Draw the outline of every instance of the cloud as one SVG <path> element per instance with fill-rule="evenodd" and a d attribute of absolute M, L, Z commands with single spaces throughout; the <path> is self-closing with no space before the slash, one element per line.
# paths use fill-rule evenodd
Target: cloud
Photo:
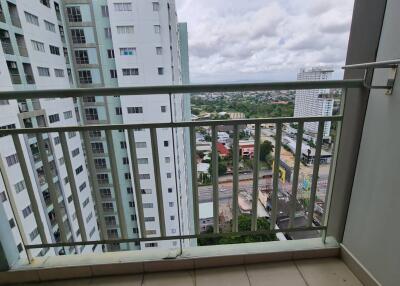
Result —
<path fill-rule="evenodd" d="M 193 82 L 240 81 L 248 80 L 291 79 L 295 78 L 296 71 L 301 67 L 327 64 L 331 66 L 339 66 L 344 63 L 351 20 L 353 1 L 349 0 L 333 0 L 315 1 L 293 0 L 254 0 L 248 1 L 236 0 L 226 1 L 204 0 L 176 0 L 179 21 L 188 22 L 190 63 L 191 78 Z"/>

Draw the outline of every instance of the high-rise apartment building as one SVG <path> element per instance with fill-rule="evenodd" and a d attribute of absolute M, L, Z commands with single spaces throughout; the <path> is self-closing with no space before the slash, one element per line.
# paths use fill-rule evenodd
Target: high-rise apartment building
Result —
<path fill-rule="evenodd" d="M 15 245 L 23 256 L 22 237 L 28 245 L 43 242 L 74 241 L 99 239 L 99 235 L 84 154 L 79 133 L 70 132 L 61 138 L 57 133 L 42 134 L 38 136 L 34 134 L 19 136 L 20 146 L 20 156 L 17 156 L 18 147 L 10 136 L 0 137 L 0 194 L 1 198 L 0 211 L 3 220 L 8 220 L 15 239 Z M 68 42 L 65 36 L 59 3 L 52 1 L 9 1 L 1 0 L 0 27 L 0 39 L 1 43 L 0 54 L 0 87 L 2 91 L 69 88 L 73 82 L 72 74 L 68 55 Z M 78 124 L 73 98 L 65 99 L 33 99 L 24 101 L 8 100 L 0 100 L 0 128 L 76 126 Z M 35 256 L 101 251 L 101 247 L 84 246 L 65 249 L 34 249 L 31 253 Z M 73 170 L 68 176 L 61 142 L 68 150 Z M 19 233 L 16 224 L 17 217 L 19 217 L 25 233 Z M 33 212 L 36 208 L 41 217 L 35 217 Z M 75 195 L 79 200 L 72 200 Z M 26 181 L 23 177 L 31 179 Z M 18 211 L 18 216 L 13 215 Z M 27 176 L 23 176 L 24 171 Z"/>
<path fill-rule="evenodd" d="M 0 22 L 0 39 L 3 46 L 0 65 L 6 73 L 0 73 L 1 90 L 26 89 L 50 89 L 74 87 L 84 88 L 182 84 L 188 82 L 187 30 L 185 24 L 178 24 L 174 1 L 161 0 L 157 1 L 71 0 L 65 1 L 23 0 L 11 1 L 0 0 L 1 7 Z M 101 131 L 89 131 L 90 150 L 83 150 L 81 134 L 72 132 L 66 136 L 74 172 L 73 182 L 68 178 L 62 155 L 60 139 L 57 134 L 44 135 L 42 147 L 49 155 L 47 159 L 57 179 L 48 186 L 41 158 L 38 154 L 39 147 L 35 136 L 19 136 L 32 180 L 32 186 L 43 221 L 49 224 L 45 229 L 48 242 L 59 240 L 61 235 L 67 235 L 66 240 L 74 241 L 82 239 L 77 220 L 81 218 L 85 225 L 85 235 L 88 240 L 123 238 L 137 238 L 140 232 L 135 197 L 127 131 L 119 130 L 107 134 Z M 35 99 L 24 102 L 0 101 L 1 119 L 1 128 L 14 128 L 34 126 L 56 126 L 102 124 L 164 122 L 190 120 L 190 99 L 186 94 L 161 95 L 110 96 L 94 96 L 76 100 L 70 99 Z M 161 236 L 156 189 L 156 175 L 160 177 L 165 223 L 165 234 L 171 236 L 188 234 L 193 227 L 188 223 L 191 212 L 191 198 L 187 130 L 164 128 L 152 135 L 157 138 L 159 158 L 159 168 L 154 168 L 150 130 L 134 129 L 145 225 L 146 237 Z M 165 240 L 137 243 L 110 245 L 102 250 L 161 248 L 179 248 L 179 243 L 190 244 L 194 241 Z M 18 185 L 23 174 L 6 165 L 2 169 L 2 184 Z M 0 145 L 0 152 L 4 165 L 15 153 L 11 136 L 0 138 L 6 143 Z M 95 176 L 88 178 L 84 155 L 88 151 L 92 153 Z M 52 209 L 48 188 L 56 190 L 63 199 L 59 207 Z M 71 193 L 71 183 L 77 188 L 82 215 L 77 215 Z M 64 226 L 60 232 L 53 212 L 61 210 L 65 216 Z M 72 247 L 67 251 L 101 251 L 101 247 L 84 246 L 76 248 Z M 15 195 L 22 211 L 29 200 L 27 196 Z M 38 240 L 33 221 L 26 222 L 32 230 L 32 245 Z M 11 208 L 4 202 L 3 207 L 9 218 L 13 218 Z M 0 193 L 2 198 L 7 199 L 6 193 Z M 16 232 L 16 242 L 21 239 Z M 179 49 L 186 49 L 182 56 Z M 115 153 L 113 161 L 109 155 Z"/>
<path fill-rule="evenodd" d="M 333 99 L 326 98 L 329 93 L 329 89 L 313 89 L 311 90 L 297 90 L 296 92 L 294 114 L 295 117 L 313 116 L 331 116 L 333 111 Z M 306 80 L 310 81 L 327 80 L 331 78 L 333 71 L 332 69 L 320 67 L 315 67 L 307 69 L 300 69 L 300 70 L 297 76 L 297 80 Z M 304 130 L 312 135 L 316 135 L 318 128 L 318 123 L 314 122 L 304 123 Z M 328 140 L 330 136 L 331 122 L 325 122 L 323 137 Z"/>

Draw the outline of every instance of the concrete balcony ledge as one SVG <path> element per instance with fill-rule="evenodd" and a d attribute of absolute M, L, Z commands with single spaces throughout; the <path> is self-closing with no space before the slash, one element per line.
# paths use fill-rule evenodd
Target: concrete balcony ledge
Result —
<path fill-rule="evenodd" d="M 339 257 L 340 245 L 332 239 L 328 238 L 326 244 L 322 243 L 321 238 L 292 241 L 282 241 L 242 244 L 209 246 L 184 249 L 180 256 L 178 250 L 157 250 L 131 251 L 97 254 L 60 256 L 37 258 L 30 264 L 25 261 L 21 261 L 10 270 L 6 272 L 0 272 L 0 284 L 35 282 L 81 278 L 86 278 L 103 276 L 133 274 L 168 271 L 190 270 L 214 267 L 219 267 L 270 262 L 294 260 L 310 258 Z"/>

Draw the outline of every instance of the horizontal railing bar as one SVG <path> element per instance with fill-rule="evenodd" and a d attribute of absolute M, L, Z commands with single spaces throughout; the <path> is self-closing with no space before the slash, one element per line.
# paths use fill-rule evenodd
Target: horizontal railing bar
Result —
<path fill-rule="evenodd" d="M 85 241 L 84 242 L 80 241 L 73 242 L 59 243 L 40 244 L 28 245 L 24 246 L 28 249 L 42 248 L 51 247 L 57 247 L 83 245 L 113 244 L 118 243 L 127 243 L 151 241 L 160 241 L 182 239 L 205 238 L 214 238 L 221 237 L 254 235 L 269 234 L 273 234 L 287 232 L 313 231 L 320 230 L 326 230 L 326 226 L 317 226 L 313 227 L 295 228 L 264 230 L 250 231 L 215 233 L 210 233 L 187 235 L 173 236 L 157 237 L 137 238 L 121 239 L 107 240 Z"/>
<path fill-rule="evenodd" d="M 40 133 L 63 132 L 79 131 L 106 130 L 132 129 L 139 128 L 145 129 L 152 128 L 175 128 L 205 126 L 219 126 L 217 125 L 225 126 L 247 124 L 284 123 L 311 122 L 332 121 L 342 121 L 343 116 L 337 115 L 333 116 L 297 117 L 288 117 L 266 118 L 243 119 L 223 120 L 192 121 L 179 122 L 151 123 L 120 124 L 104 124 L 94 125 L 76 126 L 54 127 L 23 128 L 15 129 L 0 129 L 0 135 L 6 136 L 13 134 L 25 134 Z"/>
<path fill-rule="evenodd" d="M 357 69 L 376 68 L 390 68 L 400 64 L 400 59 L 395 59 L 391 60 L 381 61 L 375 62 L 363 63 L 347 65 L 343 66 L 342 69 Z"/>
<path fill-rule="evenodd" d="M 356 79 L 354 80 L 338 80 L 316 81 L 299 81 L 255 83 L 225 84 L 184 85 L 145 86 L 108 88 L 88 88 L 66 89 L 33 90 L 0 92 L 0 98 L 5 100 L 7 99 L 11 100 L 14 99 L 19 100 L 23 99 L 44 98 L 64 98 L 90 96 L 108 96 L 131 95 L 140 95 L 180 93 L 218 92 L 254 91 L 267 90 L 284 90 L 307 89 L 342 88 L 359 88 L 363 87 L 363 79 Z"/>

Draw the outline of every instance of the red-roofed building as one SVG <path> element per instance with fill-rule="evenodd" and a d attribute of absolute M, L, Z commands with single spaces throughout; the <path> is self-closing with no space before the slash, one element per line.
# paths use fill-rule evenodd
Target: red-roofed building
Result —
<path fill-rule="evenodd" d="M 242 156 L 244 158 L 253 158 L 254 156 L 254 141 L 246 140 L 244 140 L 239 142 L 239 146 L 240 152 L 239 150 L 240 156 Z"/>
<path fill-rule="evenodd" d="M 229 150 L 225 145 L 221 143 L 217 143 L 217 150 L 219 154 L 219 156 L 221 156 L 223 158 L 227 157 L 229 154 Z"/>

